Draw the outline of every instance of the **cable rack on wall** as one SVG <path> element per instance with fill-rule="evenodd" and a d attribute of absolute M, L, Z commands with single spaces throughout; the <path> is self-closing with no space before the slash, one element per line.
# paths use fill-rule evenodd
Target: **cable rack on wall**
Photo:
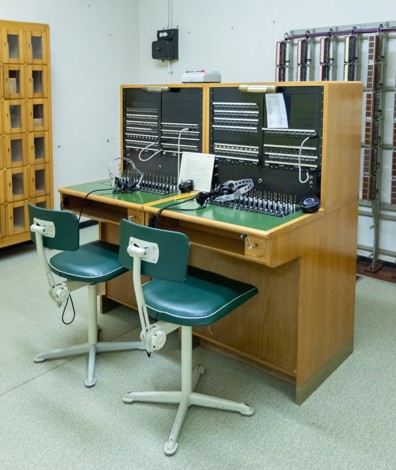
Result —
<path fill-rule="evenodd" d="M 375 271 L 382 266 L 378 261 L 380 251 L 379 244 L 381 219 L 383 219 L 382 211 L 386 211 L 388 220 L 396 221 L 396 37 L 396 20 L 376 24 L 339 26 L 293 31 L 285 34 L 284 39 L 276 43 L 276 57 L 275 80 L 279 82 L 292 81 L 328 81 L 332 80 L 353 81 L 363 81 L 364 88 L 361 165 L 360 205 L 363 210 L 360 214 L 367 215 L 367 208 L 371 209 L 371 215 L 373 219 L 373 247 L 359 247 L 369 252 L 372 259 L 371 270 Z M 396 251 L 386 254 L 396 258 Z"/>

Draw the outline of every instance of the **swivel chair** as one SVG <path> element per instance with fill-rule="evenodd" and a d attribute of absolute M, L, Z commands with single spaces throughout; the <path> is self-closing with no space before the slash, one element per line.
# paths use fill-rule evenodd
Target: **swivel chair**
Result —
<path fill-rule="evenodd" d="M 142 329 L 141 339 L 149 353 L 160 350 L 165 343 L 167 334 L 181 327 L 181 391 L 171 391 L 129 392 L 123 398 L 124 403 L 132 403 L 136 401 L 175 404 L 179 405 L 174 423 L 164 449 L 165 455 L 172 455 L 177 451 L 179 434 L 189 407 L 193 405 L 238 412 L 245 416 L 253 415 L 253 410 L 248 405 L 195 392 L 198 381 L 205 369 L 199 364 L 192 373 L 192 327 L 210 324 L 220 319 L 257 294 L 258 290 L 254 286 L 199 269 L 188 267 L 188 262 L 190 245 L 188 237 L 182 233 L 141 226 L 122 219 L 119 259 L 122 264 L 133 272 L 133 279 Z M 141 274 L 152 279 L 142 286 Z M 151 325 L 149 316 L 157 321 Z"/>
<path fill-rule="evenodd" d="M 34 362 L 42 362 L 49 359 L 65 358 L 88 353 L 88 367 L 85 382 L 85 387 L 92 387 L 96 384 L 95 369 L 96 354 L 102 352 L 122 351 L 138 349 L 144 349 L 140 342 L 98 342 L 97 307 L 97 297 L 100 293 L 100 284 L 116 277 L 127 271 L 118 261 L 118 246 L 99 240 L 84 244 L 80 246 L 79 237 L 79 223 L 76 215 L 72 212 L 51 210 L 29 204 L 29 212 L 31 236 L 36 245 L 39 257 L 49 284 L 49 295 L 59 307 L 68 301 L 71 292 L 82 287 L 88 286 L 88 339 L 87 343 L 55 349 L 37 354 L 34 358 Z M 45 248 L 61 251 L 51 257 L 47 257 Z M 55 275 L 65 279 L 57 279 Z"/>

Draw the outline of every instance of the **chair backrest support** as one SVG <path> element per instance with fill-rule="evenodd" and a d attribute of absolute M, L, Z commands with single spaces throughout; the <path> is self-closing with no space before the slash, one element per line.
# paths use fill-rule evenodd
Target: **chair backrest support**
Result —
<path fill-rule="evenodd" d="M 128 269 L 133 270 L 133 258 L 127 251 L 132 237 L 133 243 L 138 244 L 141 248 L 145 248 L 145 242 L 152 243 L 158 245 L 159 253 L 157 262 L 149 262 L 142 260 L 141 273 L 146 276 L 164 280 L 183 282 L 187 272 L 190 246 L 189 239 L 186 235 L 182 233 L 139 225 L 124 219 L 122 219 L 120 229 L 120 241 L 119 260 L 122 265 Z"/>
<path fill-rule="evenodd" d="M 29 204 L 29 214 L 30 226 L 34 223 L 35 219 L 51 222 L 55 225 L 55 235 L 52 237 L 43 237 L 43 245 L 47 248 L 65 251 L 76 251 L 79 247 L 79 223 L 76 214 L 66 211 L 52 210 Z M 33 242 L 36 242 L 36 235 L 31 230 L 31 238 Z"/>

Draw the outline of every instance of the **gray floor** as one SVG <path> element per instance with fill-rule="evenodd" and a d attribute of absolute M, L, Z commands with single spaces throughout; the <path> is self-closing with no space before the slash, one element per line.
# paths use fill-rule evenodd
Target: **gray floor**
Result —
<path fill-rule="evenodd" d="M 291 387 L 238 362 L 202 347 L 194 349 L 194 360 L 203 363 L 207 369 L 198 386 L 198 391 L 250 403 L 256 411 L 252 417 L 191 407 L 179 440 L 179 449 L 173 457 L 164 456 L 163 448 L 174 419 L 176 407 L 170 405 L 124 404 L 121 398 L 127 390 L 176 389 L 179 383 L 179 362 L 178 335 L 171 335 L 163 351 L 149 358 L 143 351 L 103 354 L 98 357 L 97 385 L 91 389 L 83 387 L 86 357 L 35 364 L 32 357 L 40 350 L 86 340 L 84 312 L 86 305 L 86 290 L 74 294 L 77 317 L 71 326 L 64 326 L 60 319 L 61 313 L 46 295 L 46 285 L 37 265 L 35 250 L 31 244 L 0 251 L 1 341 L 0 374 L 0 469 L 97 469 L 225 469 L 396 469 L 396 378 L 394 362 L 396 357 L 396 285 L 366 278 L 357 282 L 355 353 L 300 407 L 293 404 Z M 139 338 L 137 314 L 123 307 L 99 317 L 104 338 L 126 340 Z M 84 229 L 88 237 L 92 235 L 92 229 Z"/>

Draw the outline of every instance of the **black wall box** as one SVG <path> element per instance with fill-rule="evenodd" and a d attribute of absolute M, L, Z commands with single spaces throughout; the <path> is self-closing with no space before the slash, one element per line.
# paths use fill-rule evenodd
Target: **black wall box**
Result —
<path fill-rule="evenodd" d="M 157 40 L 152 43 L 152 58 L 162 60 L 178 60 L 178 29 L 169 29 L 165 30 L 157 31 Z"/>

